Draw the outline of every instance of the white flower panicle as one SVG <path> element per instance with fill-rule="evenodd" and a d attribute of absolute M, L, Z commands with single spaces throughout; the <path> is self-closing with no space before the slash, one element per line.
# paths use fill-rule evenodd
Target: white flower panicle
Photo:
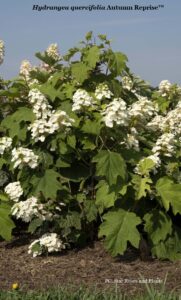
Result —
<path fill-rule="evenodd" d="M 74 94 L 73 96 L 73 100 L 72 111 L 78 111 L 85 107 L 90 107 L 91 105 L 91 107 L 97 102 L 92 98 L 94 97 L 91 97 L 87 91 L 82 89 L 78 89 Z"/>
<path fill-rule="evenodd" d="M 46 137 L 47 133 L 49 133 L 50 127 L 48 121 L 48 116 L 49 118 L 52 114 L 52 108 L 49 104 L 48 101 L 44 95 L 37 89 L 32 89 L 29 93 L 29 100 L 30 102 L 33 106 L 33 111 L 36 116 L 36 120 L 27 128 L 31 131 L 31 135 L 35 142 L 39 141 L 44 142 L 44 141 Z"/>
<path fill-rule="evenodd" d="M 155 146 L 153 147 L 152 151 L 155 155 L 157 153 L 158 155 L 163 154 L 165 156 L 171 157 L 175 151 L 175 144 L 176 142 L 175 135 L 171 133 L 165 133 L 161 135 L 156 142 Z"/>
<path fill-rule="evenodd" d="M 181 107 L 179 107 L 179 105 L 175 107 L 176 108 L 168 112 L 167 114 L 163 119 L 161 124 L 160 122 L 160 129 L 164 132 L 168 131 L 174 134 L 176 134 L 181 135 Z"/>
<path fill-rule="evenodd" d="M 35 257 L 42 254 L 42 253 L 47 252 L 49 253 L 61 251 L 61 250 L 66 248 L 65 244 L 63 242 L 58 236 L 56 233 L 46 233 L 40 238 L 36 240 L 30 244 L 28 252 L 29 254 L 33 254 L 33 257 Z M 35 250 L 33 248 L 37 245 L 38 246 L 39 246 L 37 251 L 36 247 Z"/>
<path fill-rule="evenodd" d="M 119 98 L 115 98 L 110 104 L 108 104 L 101 114 L 103 115 L 103 121 L 105 122 L 106 126 L 112 128 L 114 124 L 114 123 L 118 125 L 127 126 L 128 124 L 129 117 L 125 101 L 123 99 Z"/>
<path fill-rule="evenodd" d="M 38 119 L 33 122 L 28 128 L 31 132 L 32 137 L 35 141 L 35 142 L 39 141 L 44 142 L 46 137 L 48 134 L 52 134 L 57 131 L 71 126 L 74 121 L 74 119 L 70 118 L 69 117 L 66 113 L 67 112 L 62 111 L 58 110 L 60 111 L 56 111 L 51 114 L 49 120 L 42 119 Z"/>
<path fill-rule="evenodd" d="M 13 205 L 11 209 L 12 215 L 16 217 L 17 219 L 21 219 L 25 222 L 30 222 L 34 216 L 39 216 L 38 206 L 37 199 L 36 197 L 31 197 L 25 201 L 21 201 Z"/>
<path fill-rule="evenodd" d="M 100 83 L 96 88 L 95 93 L 95 97 L 99 100 L 106 99 L 104 98 L 110 99 L 113 94 L 109 89 L 110 88 L 106 85 L 108 84 L 102 83 Z"/>
<path fill-rule="evenodd" d="M 181 101 L 180 99 L 176 106 L 176 109 L 181 109 Z M 180 87 L 180 89 L 181 89 L 181 88 Z"/>
<path fill-rule="evenodd" d="M 49 105 L 48 101 L 44 95 L 37 89 L 32 89 L 31 91 L 30 89 L 29 95 L 28 95 L 30 103 L 33 105 L 33 111 L 36 116 L 37 119 L 47 119 L 47 117 L 51 115 L 51 108 L 53 108 Z"/>
<path fill-rule="evenodd" d="M 36 89 L 32 89 L 29 94 L 29 99 L 31 104 L 33 104 L 33 111 L 36 115 L 36 119 L 33 123 L 29 125 L 28 129 L 31 130 L 31 135 L 35 142 L 39 141 L 44 142 L 46 137 L 48 134 L 52 134 L 59 129 L 72 126 L 72 123 L 75 121 L 67 115 L 65 111 L 60 110 L 56 111 L 52 110 L 52 107 L 48 104 L 48 100 L 46 98 L 40 91 Z"/>
<path fill-rule="evenodd" d="M 139 142 L 136 137 L 135 135 L 131 134 L 128 133 L 127 135 L 126 144 L 126 148 L 128 149 L 132 149 L 132 148 L 136 150 L 137 151 L 141 150 L 140 149 L 139 146 Z"/>
<path fill-rule="evenodd" d="M 48 64 L 44 63 L 46 62 L 41 62 L 40 67 L 39 65 L 38 70 L 40 70 L 42 72 L 51 72 L 55 70 L 54 66 L 52 66 Z M 49 81 L 51 76 L 50 76 L 48 80 Z"/>
<path fill-rule="evenodd" d="M 8 195 L 11 200 L 15 202 L 19 201 L 19 199 L 23 193 L 23 190 L 19 181 L 17 181 L 15 182 L 9 183 L 5 188 L 4 190 L 7 195 Z"/>
<path fill-rule="evenodd" d="M 159 93 L 162 94 L 160 95 L 164 97 L 167 96 L 170 91 L 170 90 L 172 86 L 172 84 L 167 80 L 162 80 L 159 85 Z"/>
<path fill-rule="evenodd" d="M 49 45 L 49 46 L 46 51 L 47 55 L 51 58 L 52 58 L 56 61 L 60 60 L 61 58 L 60 54 L 59 53 L 58 45 L 56 43 L 54 44 Z"/>
<path fill-rule="evenodd" d="M 137 118 L 141 121 L 145 121 L 150 119 L 154 114 L 155 112 L 155 108 L 153 102 L 147 99 L 149 98 L 141 96 L 137 94 L 136 95 L 139 100 L 135 102 L 131 105 L 129 109 L 129 113 L 130 117 Z"/>
<path fill-rule="evenodd" d="M 69 117 L 65 111 L 58 110 L 58 111 L 53 112 L 49 119 L 48 123 L 49 129 L 49 133 L 53 133 L 58 130 L 62 127 L 68 127 L 72 126 L 72 123 L 76 121 L 75 120 Z"/>
<path fill-rule="evenodd" d="M 44 221 L 45 220 L 52 220 L 53 216 L 53 214 L 49 211 L 47 210 L 45 205 L 41 203 L 39 203 L 37 198 L 33 196 L 24 201 L 20 201 L 13 205 L 11 209 L 12 215 L 14 215 L 17 219 L 21 219 L 25 222 L 30 222 L 35 216 Z"/>
<path fill-rule="evenodd" d="M 33 123 L 29 125 L 28 129 L 31 130 L 31 135 L 33 139 L 34 139 L 36 143 L 37 142 L 39 141 L 44 142 L 46 137 L 47 133 L 49 133 L 49 125 L 46 119 L 38 119 L 33 122 Z"/>
<path fill-rule="evenodd" d="M 165 116 L 157 115 L 146 125 L 152 130 L 155 131 L 159 130 L 163 133 L 169 132 L 174 134 L 177 135 L 181 135 L 181 102 L 178 102 L 178 103 L 175 108 L 175 109 L 168 111 L 168 112 Z"/>
<path fill-rule="evenodd" d="M 20 71 L 20 75 L 24 76 L 27 81 L 31 80 L 30 79 L 30 72 L 32 69 L 32 67 L 29 61 L 28 60 L 24 60 L 21 62 Z"/>
<path fill-rule="evenodd" d="M 130 133 L 127 133 L 125 140 L 122 142 L 121 143 L 121 144 L 125 144 L 126 148 L 128 149 L 132 149 L 132 148 L 137 151 L 139 151 L 140 150 L 139 145 L 138 137 L 138 133 L 136 129 L 137 128 L 131 127 L 130 129 Z"/>
<path fill-rule="evenodd" d="M 31 168 L 33 169 L 37 167 L 38 165 L 38 155 L 35 155 L 33 151 L 32 150 L 27 148 L 20 147 L 18 148 L 14 148 L 12 151 L 12 157 L 11 161 L 14 162 L 14 166 L 12 167 L 17 168 L 17 167 L 21 168 L 24 166 L 22 165 L 27 165 Z"/>
<path fill-rule="evenodd" d="M 0 138 L 0 155 L 3 155 L 5 151 L 5 150 L 10 148 L 12 144 L 12 138 L 8 137 L 4 137 Z"/>
<path fill-rule="evenodd" d="M 147 127 L 152 130 L 154 131 L 161 130 L 161 127 L 163 123 L 164 117 L 160 115 L 156 115 L 151 121 L 147 123 Z"/>
<path fill-rule="evenodd" d="M 4 42 L 1 40 L 0 41 L 0 66 L 2 64 L 4 60 L 5 50 Z"/>
<path fill-rule="evenodd" d="M 127 89 L 127 90 L 131 91 L 133 87 L 133 83 L 131 79 L 132 78 L 127 77 L 129 76 L 125 76 L 123 77 L 122 78 L 122 85 L 123 89 Z"/>

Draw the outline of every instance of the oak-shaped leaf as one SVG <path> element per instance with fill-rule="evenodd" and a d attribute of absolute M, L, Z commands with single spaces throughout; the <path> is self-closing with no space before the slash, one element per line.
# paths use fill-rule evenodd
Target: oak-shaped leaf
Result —
<path fill-rule="evenodd" d="M 139 248 L 140 234 L 137 228 L 137 227 L 141 222 L 141 220 L 135 213 L 123 210 L 124 209 L 117 209 L 119 210 L 114 210 L 110 211 L 103 216 L 103 222 L 100 226 L 99 232 L 98 234 L 99 238 L 103 236 L 105 236 L 105 247 L 111 254 L 114 257 L 119 254 L 123 254 L 127 248 L 127 243 L 130 242 L 135 248 Z"/>
<path fill-rule="evenodd" d="M 173 212 L 176 216 L 177 213 L 181 213 L 181 184 L 175 184 L 172 180 L 165 176 L 159 179 L 156 184 L 156 189 L 158 194 L 161 198 L 163 205 L 166 211 L 168 211 L 170 206 L 171 205 Z"/>
<path fill-rule="evenodd" d="M 52 169 L 47 169 L 43 175 L 44 176 L 34 176 L 31 181 L 31 182 L 34 186 L 34 194 L 37 195 L 41 192 L 44 196 L 46 198 L 56 199 L 57 191 L 62 189 L 63 188 L 61 182 L 57 179 L 60 178 L 60 174 Z"/>
<path fill-rule="evenodd" d="M 7 241 L 11 239 L 11 233 L 13 228 L 15 228 L 15 224 L 14 223 L 10 217 L 10 212 L 11 208 L 8 204 L 4 203 L 1 203 L 0 206 L 0 235 L 3 239 L 7 240 Z"/>
<path fill-rule="evenodd" d="M 153 210 L 145 215 L 143 219 L 144 219 L 145 222 L 144 229 L 148 234 L 149 237 L 154 245 L 155 245 L 162 240 L 163 241 L 166 239 L 167 235 L 171 235 L 172 231 L 172 222 L 170 217 L 163 211 L 156 209 Z"/>
<path fill-rule="evenodd" d="M 96 166 L 96 175 L 99 176 L 104 176 L 107 180 L 110 186 L 116 183 L 119 176 L 124 180 L 126 179 L 126 164 L 124 160 L 121 155 L 121 154 L 118 153 L 105 150 L 101 150 L 93 159 L 92 161 L 97 163 Z"/>

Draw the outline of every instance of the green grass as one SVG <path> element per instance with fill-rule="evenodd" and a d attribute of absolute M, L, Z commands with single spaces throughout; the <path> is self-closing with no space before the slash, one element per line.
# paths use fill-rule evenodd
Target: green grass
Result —
<path fill-rule="evenodd" d="M 181 300 L 181 293 L 174 293 L 174 291 L 168 293 L 165 289 L 165 281 L 162 286 L 157 290 L 151 285 L 145 284 L 145 293 L 140 295 L 132 296 L 127 296 L 122 294 L 118 291 L 118 287 L 119 286 L 115 285 L 114 289 L 107 291 L 101 291 L 95 288 L 77 287 L 74 286 L 72 290 L 70 286 L 68 287 L 63 287 L 42 292 L 34 291 L 30 291 L 26 293 L 22 291 L 18 290 L 14 291 L 5 291 L 7 292 L 0 291 L 0 300 L 134 300 Z"/>

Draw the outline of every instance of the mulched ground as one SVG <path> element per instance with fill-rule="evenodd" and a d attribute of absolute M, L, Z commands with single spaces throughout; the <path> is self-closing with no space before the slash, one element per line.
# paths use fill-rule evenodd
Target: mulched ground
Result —
<path fill-rule="evenodd" d="M 27 249 L 30 242 L 25 238 L 16 238 L 11 242 L 0 242 L 0 290 L 10 290 L 12 283 L 17 282 L 23 290 L 46 289 L 52 287 L 62 286 L 72 284 L 77 286 L 81 284 L 88 286 L 97 285 L 97 287 L 105 290 L 115 286 L 117 281 L 117 287 L 123 292 L 133 294 L 145 289 L 144 283 L 140 281 L 140 273 L 145 280 L 152 282 L 155 287 L 159 289 L 167 273 L 168 273 L 166 287 L 170 290 L 174 289 L 181 291 L 181 261 L 174 262 L 153 260 L 145 261 L 140 260 L 139 253 L 132 250 L 128 251 L 124 256 L 113 258 L 105 251 L 102 241 L 96 241 L 94 244 L 83 249 L 76 250 L 69 250 L 63 253 L 46 257 L 41 257 L 33 258 L 27 253 Z"/>

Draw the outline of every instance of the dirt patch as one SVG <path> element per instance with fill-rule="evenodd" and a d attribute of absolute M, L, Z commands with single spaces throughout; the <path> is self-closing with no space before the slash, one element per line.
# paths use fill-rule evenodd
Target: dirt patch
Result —
<path fill-rule="evenodd" d="M 10 290 L 13 282 L 18 282 L 21 288 L 25 290 L 36 289 L 45 289 L 65 285 L 72 284 L 77 286 L 81 284 L 88 286 L 97 285 L 97 288 L 101 288 L 108 289 L 116 284 L 119 289 L 124 292 L 134 293 L 145 289 L 145 285 L 140 277 L 140 273 L 144 279 L 151 282 L 159 288 L 168 272 L 166 287 L 170 290 L 174 289 L 181 290 L 181 261 L 174 262 L 153 260 L 145 261 L 140 260 L 139 254 L 135 251 L 129 250 L 124 256 L 113 258 L 104 249 L 102 241 L 96 241 L 94 244 L 83 249 L 76 250 L 72 250 L 56 255 L 51 255 L 47 257 L 41 257 L 33 258 L 26 252 L 30 241 L 26 238 L 16 239 L 12 242 L 0 242 L 0 290 Z"/>

